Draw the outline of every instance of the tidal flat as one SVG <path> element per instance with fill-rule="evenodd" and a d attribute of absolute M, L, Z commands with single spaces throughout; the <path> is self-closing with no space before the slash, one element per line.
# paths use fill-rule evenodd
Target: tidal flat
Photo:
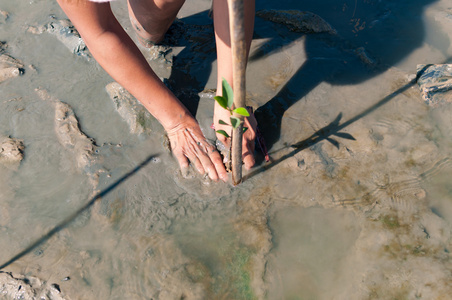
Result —
<path fill-rule="evenodd" d="M 272 161 L 267 162 L 257 149 L 255 167 L 244 172 L 244 182 L 235 187 L 228 183 L 214 183 L 194 171 L 183 177 L 168 148 L 163 128 L 97 64 L 55 1 L 48 0 L 0 1 L 0 266 L 70 217 L 71 221 L 0 271 L 0 299 L 447 299 L 452 293 L 451 231 L 452 227 L 452 103 L 449 68 L 452 63 L 452 11 L 449 0 L 257 1 L 255 29 L 247 72 L 247 101 L 254 109 Z M 163 82 L 182 100 L 198 120 L 206 136 L 215 143 L 215 136 L 211 128 L 216 82 L 216 58 L 212 20 L 208 17 L 211 1 L 197 0 L 186 3 L 161 46 L 140 50 Z M 112 1 L 112 9 L 126 31 L 135 39 L 127 14 L 127 1 Z M 131 175 L 118 184 L 118 179 L 135 169 Z M 428 71 L 436 77 L 419 80 Z M 92 199 L 94 203 L 71 218 Z M 428 82 L 428 94 L 422 84 Z"/>

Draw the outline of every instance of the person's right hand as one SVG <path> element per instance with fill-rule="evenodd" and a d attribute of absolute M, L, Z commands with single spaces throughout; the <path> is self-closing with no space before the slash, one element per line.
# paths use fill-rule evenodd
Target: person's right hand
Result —
<path fill-rule="evenodd" d="M 209 141 L 204 136 L 196 120 L 191 117 L 187 117 L 173 128 L 167 130 L 167 134 L 170 142 L 171 149 L 179 164 L 183 175 L 189 167 L 189 162 L 193 164 L 199 173 L 203 174 L 207 173 L 210 178 L 217 182 L 219 178 L 224 181 L 227 181 L 228 176 L 220 155 L 215 146 L 211 145 Z"/>

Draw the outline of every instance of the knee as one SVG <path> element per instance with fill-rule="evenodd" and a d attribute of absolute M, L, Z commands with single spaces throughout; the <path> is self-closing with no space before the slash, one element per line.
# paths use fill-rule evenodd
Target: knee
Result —
<path fill-rule="evenodd" d="M 165 19 L 172 15 L 176 15 L 186 0 L 133 0 L 128 0 L 129 7 L 129 11 L 132 11 L 135 16 L 139 16 L 144 19 L 148 18 L 157 19 Z"/>
<path fill-rule="evenodd" d="M 154 2 L 158 10 L 161 17 L 163 18 L 170 17 L 176 15 L 182 6 L 185 2 L 185 0 L 156 0 Z"/>

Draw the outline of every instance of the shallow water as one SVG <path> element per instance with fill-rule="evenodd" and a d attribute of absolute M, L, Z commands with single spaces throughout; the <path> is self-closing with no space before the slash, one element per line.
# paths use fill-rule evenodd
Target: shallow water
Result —
<path fill-rule="evenodd" d="M 300 4 L 296 1 L 259 1 L 257 9 L 296 9 L 316 13 L 334 27 L 339 35 L 294 33 L 279 24 L 257 18 L 247 80 L 249 102 L 254 106 L 274 162 L 266 164 L 258 153 L 258 166 L 245 173 L 245 182 L 237 187 L 222 183 L 213 183 L 197 175 L 187 178 L 180 176 L 176 162 L 164 148 L 164 131 L 155 121 L 150 132 L 139 136 L 130 134 L 127 123 L 121 119 L 104 87 L 113 80 L 94 62 L 76 56 L 52 35 L 27 33 L 27 27 L 49 23 L 49 15 L 65 18 L 54 0 L 14 1 L 0 0 L 0 9 L 9 13 L 9 18 L 0 22 L 0 39 L 8 43 L 7 53 L 23 62 L 26 67 L 23 76 L 0 83 L 0 135 L 22 139 L 25 145 L 24 158 L 17 170 L 0 165 L 0 263 L 5 262 L 87 203 L 96 191 L 101 191 L 150 156 L 154 158 L 49 240 L 3 270 L 22 276 L 41 278 L 43 291 L 50 284 L 58 284 L 64 299 L 443 299 L 452 293 L 450 256 L 452 220 L 451 159 L 451 105 L 431 109 L 422 102 L 417 85 L 409 85 L 418 64 L 445 62 L 452 56 L 449 1 L 319 1 Z M 215 87 L 215 65 L 208 16 L 209 1 L 197 0 L 195 5 L 186 5 L 179 16 L 188 29 L 173 48 L 172 64 L 158 59 L 151 62 L 157 72 L 195 112 L 207 135 L 214 100 L 198 95 L 202 90 Z M 87 170 L 78 168 L 75 152 L 61 145 L 54 130 L 55 107 L 37 95 L 36 87 L 46 88 L 49 94 L 70 105 L 78 119 L 81 131 L 96 142 L 95 164 Z M 119 19 L 129 32 L 125 3 L 116 0 L 113 5 Z M 99 175 L 99 183 L 92 183 L 93 174 Z M 369 61 L 359 53 L 362 46 Z"/>

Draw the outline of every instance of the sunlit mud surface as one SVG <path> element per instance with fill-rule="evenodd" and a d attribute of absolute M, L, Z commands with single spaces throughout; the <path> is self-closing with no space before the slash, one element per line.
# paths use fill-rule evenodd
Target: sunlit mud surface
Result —
<path fill-rule="evenodd" d="M 0 264 L 3 264 L 79 210 L 102 191 L 109 190 L 60 230 L 0 271 L 0 299 L 448 299 L 452 293 L 451 231 L 452 227 L 452 138 L 452 100 L 449 74 L 443 72 L 437 84 L 429 80 L 429 93 L 438 86 L 444 94 L 435 94 L 434 102 L 426 100 L 416 76 L 426 66 L 452 63 L 452 13 L 449 0 L 411 1 L 257 1 L 258 14 L 247 75 L 247 102 L 254 107 L 272 162 L 265 163 L 262 153 L 256 152 L 257 166 L 244 172 L 244 182 L 235 188 L 230 183 L 214 183 L 193 171 L 184 178 L 170 153 L 163 128 L 98 66 L 54 0 L 15 1 L 0 0 Z M 199 0 L 186 4 L 162 46 L 151 49 L 140 48 L 157 74 L 197 117 L 206 136 L 215 142 L 211 125 L 216 70 L 213 29 L 208 13 L 211 1 Z M 113 9 L 126 31 L 134 36 L 128 21 L 126 1 L 113 1 Z M 118 185 L 110 186 L 148 158 L 149 162 Z"/>

